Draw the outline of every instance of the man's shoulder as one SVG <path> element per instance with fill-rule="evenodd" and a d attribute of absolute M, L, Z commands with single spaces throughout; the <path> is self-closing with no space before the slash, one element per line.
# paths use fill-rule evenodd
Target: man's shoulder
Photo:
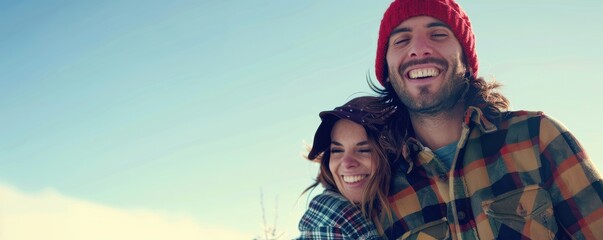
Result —
<path fill-rule="evenodd" d="M 540 111 L 535 111 L 519 110 L 517 111 L 510 111 L 503 113 L 503 118 L 500 124 L 501 125 L 507 125 L 507 126 L 516 124 L 520 124 L 528 122 L 532 122 L 536 123 L 540 122 L 542 118 L 548 118 L 544 112 Z"/>
<path fill-rule="evenodd" d="M 558 120 L 542 111 L 517 110 L 518 111 L 509 111 L 503 114 L 504 118 L 503 117 L 503 122 L 510 123 L 514 123 L 527 121 L 540 122 L 544 121 L 551 122 L 556 125 L 561 124 Z"/>
<path fill-rule="evenodd" d="M 518 110 L 516 111 L 509 111 L 504 115 L 506 115 L 508 119 L 513 118 L 529 118 L 540 117 L 545 116 L 544 112 L 540 111 L 534 111 L 522 110 Z"/>
<path fill-rule="evenodd" d="M 520 110 L 518 111 L 511 111 L 506 113 L 504 118 L 497 126 L 499 131 L 504 131 L 513 135 L 512 133 L 519 134 L 529 132 L 531 137 L 545 133 L 553 137 L 562 133 L 570 131 L 561 122 L 541 111 L 532 111 Z"/>

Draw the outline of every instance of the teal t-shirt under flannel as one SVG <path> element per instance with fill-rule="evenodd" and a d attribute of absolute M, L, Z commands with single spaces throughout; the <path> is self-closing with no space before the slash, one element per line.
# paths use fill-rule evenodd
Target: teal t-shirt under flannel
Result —
<path fill-rule="evenodd" d="M 456 152 L 456 149 L 458 141 L 456 141 L 443 147 L 437 149 L 433 151 L 436 155 L 449 169 L 454 159 L 454 156 Z"/>

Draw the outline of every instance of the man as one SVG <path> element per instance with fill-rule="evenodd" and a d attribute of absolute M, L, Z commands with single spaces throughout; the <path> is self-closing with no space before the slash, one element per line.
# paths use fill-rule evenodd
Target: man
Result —
<path fill-rule="evenodd" d="M 384 88 L 376 89 L 386 102 L 397 106 L 400 117 L 393 121 L 394 137 L 403 142 L 405 159 L 394 169 L 389 198 L 394 220 L 384 225 L 383 234 L 389 239 L 443 238 L 468 239 L 603 239 L 603 181 L 579 143 L 563 125 L 541 112 L 508 111 L 508 99 L 494 91 L 499 85 L 478 78 L 478 60 L 475 49 L 475 40 L 469 19 L 463 9 L 454 0 L 396 0 L 387 9 L 382 20 L 379 33 L 376 62 L 376 76 Z"/>

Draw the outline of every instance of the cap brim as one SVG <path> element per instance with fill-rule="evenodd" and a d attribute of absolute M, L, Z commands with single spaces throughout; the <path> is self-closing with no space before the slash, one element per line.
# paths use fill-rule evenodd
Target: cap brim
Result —
<path fill-rule="evenodd" d="M 319 114 L 322 120 L 322 121 L 315 133 L 313 142 L 312 147 L 308 155 L 308 159 L 312 160 L 316 159 L 321 153 L 328 149 L 331 143 L 331 132 L 334 125 L 336 121 L 342 118 L 337 114 L 333 113 L 333 111 L 324 111 Z"/>

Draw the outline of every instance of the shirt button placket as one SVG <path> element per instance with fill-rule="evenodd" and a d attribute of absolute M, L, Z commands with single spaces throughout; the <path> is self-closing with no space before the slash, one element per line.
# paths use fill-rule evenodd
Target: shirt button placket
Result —
<path fill-rule="evenodd" d="M 446 174 L 440 174 L 439 177 L 443 182 L 444 180 L 444 182 L 448 180 L 448 175 Z"/>
<path fill-rule="evenodd" d="M 466 215 L 464 211 L 458 211 L 457 214 L 458 220 L 461 221 L 465 219 Z"/>

